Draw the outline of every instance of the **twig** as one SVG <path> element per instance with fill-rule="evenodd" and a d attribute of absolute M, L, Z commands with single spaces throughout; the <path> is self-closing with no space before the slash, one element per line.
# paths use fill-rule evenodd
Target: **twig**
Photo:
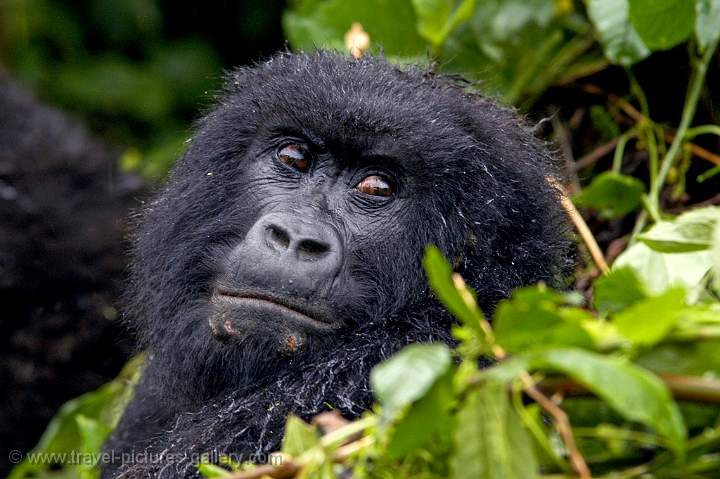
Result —
<path fill-rule="evenodd" d="M 560 194 L 561 205 L 568 215 L 589 251 L 593 260 L 600 271 L 604 274 L 609 273 L 609 267 L 597 242 L 591 231 L 582 217 L 568 196 L 564 188 L 555 179 L 549 178 L 550 184 L 556 188 Z"/>
<path fill-rule="evenodd" d="M 607 98 L 613 103 L 617 105 L 629 117 L 636 122 L 640 123 L 644 122 L 650 125 L 655 125 L 654 121 L 645 116 L 626 100 L 613 94 L 607 94 Z M 695 156 L 720 166 L 720 156 L 690 141 L 686 141 Z M 580 169 L 589 166 L 597 160 L 591 157 L 594 152 L 586 156 L 591 158 L 587 160 L 583 156 L 577 163 L 575 168 Z M 583 90 L 589 93 L 599 95 L 604 94 L 603 90 L 591 84 L 583 85 Z M 664 137 L 667 142 L 672 143 L 675 139 L 676 135 L 669 132 L 664 132 Z M 581 164 L 583 161 L 588 161 L 588 164 Z M 605 144 L 599 148 L 605 147 Z M 605 154 L 612 150 L 611 148 Z"/>
<path fill-rule="evenodd" d="M 571 426 L 567 414 L 550 399 L 541 392 L 535 385 L 533 380 L 527 372 L 523 372 L 520 376 L 525 393 L 537 403 L 554 418 L 556 427 L 563 440 L 568 452 L 569 457 L 572 467 L 581 479 L 588 479 L 592 477 L 589 469 L 575 442 Z"/>
<path fill-rule="evenodd" d="M 720 380 L 711 378 L 692 376 L 685 376 L 666 374 L 659 374 L 658 376 L 667 387 L 675 399 L 712 404 L 720 404 Z M 570 379 L 564 378 L 544 378 L 537 386 L 539 390 L 548 395 L 559 392 L 566 396 L 583 396 L 592 394 L 589 390 L 582 385 Z"/>
<path fill-rule="evenodd" d="M 655 122 L 641 113 L 628 101 L 611 93 L 606 95 L 610 101 L 618 106 L 628 116 L 638 123 L 645 122 L 654 126 Z M 720 156 L 686 139 L 685 143 L 689 145 L 692 152 L 697 157 L 720 166 Z M 601 89 L 593 85 L 583 85 L 583 90 L 594 95 L 599 95 L 604 93 Z M 664 132 L 665 140 L 669 143 L 675 142 L 675 135 L 667 131 Z M 581 157 L 576 164 L 578 169 L 584 168 L 591 165 L 593 161 L 586 165 L 579 165 L 586 157 Z M 706 125 L 711 127 L 716 125 Z"/>
<path fill-rule="evenodd" d="M 590 166 L 614 150 L 620 138 L 615 138 L 598 147 L 591 152 L 581 157 L 575 164 L 575 171 L 581 170 Z"/>

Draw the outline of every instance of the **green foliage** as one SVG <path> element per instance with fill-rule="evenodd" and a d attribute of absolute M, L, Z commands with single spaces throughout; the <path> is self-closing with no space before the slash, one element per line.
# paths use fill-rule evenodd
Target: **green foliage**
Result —
<path fill-rule="evenodd" d="M 699 208 L 673 218 L 660 211 L 660 194 L 682 144 L 703 129 L 717 135 L 711 124 L 688 132 L 707 67 L 720 36 L 720 0 L 587 0 L 583 2 L 552 0 L 374 0 L 367 2 L 296 0 L 285 13 L 282 24 L 294 49 L 332 48 L 345 51 L 344 34 L 358 21 L 370 36 L 372 51 L 382 49 L 392 61 L 435 61 L 440 71 L 482 80 L 485 92 L 525 107 L 554 83 L 564 83 L 615 63 L 629 67 L 657 51 L 691 41 L 693 73 L 677 141 L 666 150 L 658 127 L 647 117 L 624 134 L 612 171 L 599 172 L 575 198 L 577 204 L 597 211 L 602 220 L 622 218 L 644 207 L 626 250 L 617 258 L 610 273 L 594 281 L 588 306 L 580 294 L 552 291 L 543 284 L 520 289 L 498 305 L 491 323 L 477 306 L 475 296 L 436 247 L 428 247 L 423 263 L 434 294 L 459 321 L 453 332 L 460 344 L 453 351 L 442 345 L 412 345 L 376 367 L 370 378 L 378 403 L 374 412 L 325 436 L 296 417 L 289 417 L 282 451 L 298 466 L 300 477 L 336 477 L 337 471 L 351 471 L 354 477 L 476 477 L 481 478 L 570 477 L 578 457 L 597 475 L 608 477 L 717 477 L 720 473 L 720 382 L 720 208 Z M 101 115 L 122 114 L 140 125 L 164 124 L 141 149 L 130 149 L 122 160 L 127 167 L 160 176 L 183 145 L 171 112 L 191 108 L 214 57 L 200 41 L 164 45 L 156 34 L 162 25 L 151 2 L 102 0 L 103 8 L 92 15 L 117 15 L 119 22 L 104 34 L 108 42 L 122 46 L 132 38 L 143 39 L 143 62 L 131 64 L 109 55 L 87 61 L 53 62 L 36 43 L 18 41 L 15 67 L 39 87 L 65 95 L 65 101 Z M 115 419 L 105 414 L 124 388 L 115 383 L 64 406 L 36 450 L 96 452 Z M 84 33 L 73 16 L 58 5 L 29 0 L 41 10 L 10 4 L 20 21 L 2 23 L 15 40 L 35 31 L 52 38 L 63 59 L 82 47 Z M 624 141 L 635 137 L 648 154 L 649 183 L 621 174 Z M 619 137 L 620 130 L 605 108 L 591 108 L 592 121 L 604 141 Z M 577 450 L 560 434 L 560 420 L 536 394 L 552 399 L 567 415 Z M 222 477 L 246 465 L 201 463 L 198 468 L 205 477 Z M 39 477 L 51 477 L 50 466 L 22 463 L 11 478 L 32 470 Z M 61 472 L 73 477 L 93 477 L 93 467 L 78 466 Z M 349 441 L 354 453 L 339 456 L 339 448 Z M 641 105 L 647 101 L 637 84 L 633 92 Z M 482 356 L 493 364 L 481 370 L 477 363 Z"/>
<path fill-rule="evenodd" d="M 720 37 L 720 28 L 717 27 L 720 25 L 720 0 L 695 0 L 696 21 L 695 30 L 697 37 L 699 46 L 702 52 L 713 44 L 717 42 Z"/>
<path fill-rule="evenodd" d="M 375 368 L 370 379 L 379 403 L 374 413 L 319 438 L 316 429 L 294 417 L 288 419 L 283 451 L 302 477 L 331 477 L 346 469 L 355 477 L 531 478 L 553 473 L 565 478 L 580 458 L 594 471 L 620 475 L 625 470 L 641 470 L 653 477 L 685 477 L 691 470 L 696 477 L 715 477 L 720 468 L 715 458 L 720 452 L 720 427 L 717 423 L 717 404 L 720 400 L 720 361 L 716 353 L 720 340 L 720 302 L 689 303 L 684 288 L 666 288 L 657 294 L 632 267 L 617 268 L 597 283 L 595 309 L 587 308 L 577 295 L 555 292 L 542 285 L 520 289 L 498 307 L 492 327 L 474 303 L 474 295 L 456 275 L 436 248 L 428 248 L 423 262 L 436 295 L 457 315 L 462 327 L 461 341 L 482 344 L 496 362 L 481 370 L 475 364 L 477 351 L 462 344 L 453 351 L 440 344 L 411 345 Z M 533 402 L 539 396 L 556 394 L 579 448 L 575 449 L 556 430 L 559 417 L 542 402 Z M 339 454 L 338 446 L 350 441 L 354 454 Z M 200 469 L 206 477 L 217 477 L 218 470 Z M 684 221 L 713 215 L 700 211 Z"/>
<path fill-rule="evenodd" d="M 12 471 L 8 479 L 22 479 L 31 477 L 39 479 L 68 478 L 92 479 L 99 477 L 99 471 L 96 467 L 102 444 L 119 419 L 125 406 L 130 399 L 134 385 L 138 380 L 144 356 L 137 356 L 128 363 L 116 379 L 93 392 L 83 395 L 64 404 L 52 420 L 35 448 Z"/>
<path fill-rule="evenodd" d="M 515 291 L 511 299 L 500 304 L 495 315 L 493 326 L 496 341 L 508 353 L 517 353 L 550 346 L 573 346 L 593 348 L 592 336 L 583 328 L 583 322 L 593 318 L 591 314 L 579 308 L 567 307 L 570 303 L 568 297 L 549 290 L 542 286 L 525 288 Z M 527 323 L 527 317 L 533 317 L 532 325 Z"/>
<path fill-rule="evenodd" d="M 284 14 L 283 24 L 288 39 L 295 49 L 310 50 L 317 48 L 345 50 L 344 36 L 353 22 L 360 22 L 372 38 L 382 38 L 382 46 L 385 54 L 400 57 L 411 57 L 424 55 L 424 43 L 416 29 L 416 14 L 409 0 L 398 1 L 374 0 L 359 2 L 349 2 L 341 0 L 320 1 L 316 0 L 301 0 L 293 3 L 293 7 Z"/>
<path fill-rule="evenodd" d="M 286 453 L 292 456 L 298 456 L 307 450 L 315 446 L 319 443 L 319 437 L 317 429 L 301 420 L 295 416 L 290 416 L 287 421 L 285 433 L 282 445 L 282 452 Z"/>
<path fill-rule="evenodd" d="M 638 239 L 656 251 L 664 253 L 677 253 L 708 250 L 712 248 L 715 232 L 720 222 L 720 208 L 707 207 L 690 211 L 672 220 L 659 222 L 646 232 L 638 236 Z"/>
<path fill-rule="evenodd" d="M 630 268 L 625 268 L 619 267 L 612 270 L 609 275 L 599 278 L 594 285 L 594 305 L 597 311 L 601 313 L 612 313 L 620 311 L 633 305 L 647 296 L 643 286 L 634 270 Z"/>
<path fill-rule="evenodd" d="M 445 0 L 413 0 L 413 4 L 418 17 L 417 26 L 418 31 L 422 37 L 429 41 L 432 46 L 437 48 L 443 44 L 448 36 L 456 27 L 469 19 L 472 14 L 475 7 L 475 0 L 464 0 L 457 6 L 453 6 L 452 2 Z"/>
<path fill-rule="evenodd" d="M 644 183 L 636 178 L 611 171 L 597 175 L 588 187 L 573 198 L 578 205 L 597 209 L 601 218 L 608 219 L 621 217 L 636 209 L 640 205 L 642 196 L 646 189 Z"/>
<path fill-rule="evenodd" d="M 677 323 L 681 314 L 686 310 L 685 298 L 686 294 L 683 289 L 677 288 L 668 290 L 660 296 L 647 298 L 636 303 L 614 316 L 613 323 L 620 334 L 627 338 L 635 344 L 644 345 L 652 345 L 664 338 L 667 334 Z"/>
<path fill-rule="evenodd" d="M 628 0 L 629 6 L 629 20 L 632 24 L 645 44 L 651 51 L 668 49 L 686 40 L 693 31 L 694 21 L 694 6 L 692 1 L 684 0 Z"/>
<path fill-rule="evenodd" d="M 382 363 L 375 368 L 370 378 L 373 389 L 383 407 L 384 415 L 390 420 L 400 414 L 404 408 L 425 395 L 439 377 L 443 375 L 450 367 L 451 361 L 449 350 L 443 345 L 413 345 L 406 348 L 395 356 L 393 361 Z"/>
<path fill-rule="evenodd" d="M 193 37 L 169 38 L 166 34 L 157 0 L 95 0 L 88 2 L 85 11 L 69 7 L 66 3 L 47 0 L 11 0 L 0 3 L 0 57 L 16 77 L 28 84 L 44 98 L 65 109 L 84 114 L 94 128 L 118 144 L 131 145 L 139 157 L 132 170 L 152 178 L 162 178 L 182 150 L 190 123 L 207 92 L 218 89 L 222 66 L 216 52 L 205 40 Z"/>
<path fill-rule="evenodd" d="M 650 55 L 650 51 L 642 41 L 635 28 L 630 22 L 628 0 L 588 0 L 588 13 L 598 33 L 599 39 L 603 45 L 606 57 L 615 63 L 628 66 Z"/>
<path fill-rule="evenodd" d="M 386 55 L 400 61 L 425 59 L 427 54 L 445 71 L 462 73 L 471 78 L 482 79 L 486 92 L 503 97 L 508 103 L 534 97 L 563 75 L 570 76 L 602 67 L 603 61 L 591 48 L 594 43 L 589 23 L 567 1 L 562 8 L 555 0 L 482 0 L 398 0 L 363 2 L 348 2 L 341 0 L 324 1 L 299 1 L 292 4 L 284 19 L 285 32 L 293 48 L 307 50 L 319 47 L 345 50 L 343 38 L 353 22 L 360 22 L 370 37 L 373 51 L 382 48 Z"/>
<path fill-rule="evenodd" d="M 538 476 L 538 462 L 534 454 L 530 436 L 510 402 L 503 382 L 488 381 L 469 392 L 457 414 L 458 423 L 454 436 L 454 452 L 450 459 L 451 479 L 490 479 L 494 478 L 517 479 L 530 479 Z"/>
<path fill-rule="evenodd" d="M 653 51 L 668 49 L 695 36 L 702 51 L 715 43 L 720 35 L 717 25 L 720 20 L 720 3 L 716 0 L 588 0 L 588 13 L 594 24 L 608 59 L 622 65 L 629 66 L 645 58 Z"/>
<path fill-rule="evenodd" d="M 627 266 L 633 269 L 645 284 L 648 291 L 659 293 L 673 286 L 683 287 L 689 291 L 691 300 L 696 301 L 702 298 L 704 293 L 712 294 L 717 291 L 717 285 L 703 280 L 709 277 L 718 278 L 720 272 L 716 258 L 718 239 L 717 231 L 720 215 L 720 207 L 708 207 L 689 211 L 673 219 L 667 219 L 656 224 L 646 232 L 638 236 L 639 242 L 629 247 L 616 261 L 615 266 L 620 267 Z"/>
<path fill-rule="evenodd" d="M 672 394 L 683 395 L 683 388 L 672 390 L 659 373 L 672 373 L 682 380 L 706 391 L 720 402 L 720 385 L 712 378 L 720 373 L 720 365 L 715 354 L 720 338 L 720 303 L 691 305 L 683 288 L 669 288 L 654 296 L 632 267 L 618 268 L 597 284 L 596 310 L 584 308 L 575 296 L 554 292 L 541 285 L 516 291 L 512 298 L 499 304 L 492 330 L 476 307 L 465 285 L 452 277 L 449 265 L 434 247 L 428 249 L 424 262 L 433 290 L 464 322 L 480 322 L 478 327 L 465 329 L 465 334 L 477 334 L 476 342 L 485 343 L 498 362 L 482 370 L 469 366 L 474 360 L 462 346 L 455 350 L 461 365 L 452 367 L 449 350 L 443 345 L 412 345 L 376 368 L 371 375 L 380 406 L 378 428 L 368 428 L 360 440 L 376 446 L 361 448 L 357 455 L 343 459 L 343 466 L 355 471 L 356 477 L 416 477 L 437 474 L 441 477 L 522 478 L 570 471 L 568 444 L 558 443 L 558 434 L 538 420 L 538 406 L 511 399 L 513 392 L 528 388 L 528 381 L 541 391 L 566 391 L 571 383 L 593 396 L 578 399 L 568 398 L 566 411 L 581 449 L 572 453 L 585 455 L 592 470 L 617 471 L 627 467 L 666 473 L 672 478 L 705 467 L 699 477 L 715 477 L 714 455 L 720 453 L 720 427 L 707 428 L 718 416 L 701 403 L 694 407 L 676 401 Z M 316 467 L 302 460 L 298 459 L 302 475 L 314 473 Z M 597 343 L 588 340 L 605 335 L 605 340 Z"/>

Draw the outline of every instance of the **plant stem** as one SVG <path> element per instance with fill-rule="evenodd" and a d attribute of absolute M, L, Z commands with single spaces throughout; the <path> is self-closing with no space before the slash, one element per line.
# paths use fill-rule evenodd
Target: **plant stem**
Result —
<path fill-rule="evenodd" d="M 703 125 L 688 129 L 685 136 L 688 140 L 700 135 L 707 134 L 712 134 L 720 136 L 720 126 L 716 125 Z"/>
<path fill-rule="evenodd" d="M 620 136 L 615 150 L 612 167 L 612 171 L 616 173 L 620 173 L 621 167 L 626 145 L 629 139 L 635 136 L 636 132 L 635 128 L 632 128 Z"/>
<path fill-rule="evenodd" d="M 668 175 L 682 144 L 685 139 L 685 136 L 694 117 L 706 75 L 708 67 L 717 46 L 717 40 L 713 44 L 709 45 L 699 62 L 694 63 L 695 68 L 690 82 L 685 104 L 683 110 L 681 121 L 674 139 L 667 153 L 663 159 L 659 173 L 655 183 L 651 185 L 650 199 L 655 208 L 660 212 L 660 193 Z"/>

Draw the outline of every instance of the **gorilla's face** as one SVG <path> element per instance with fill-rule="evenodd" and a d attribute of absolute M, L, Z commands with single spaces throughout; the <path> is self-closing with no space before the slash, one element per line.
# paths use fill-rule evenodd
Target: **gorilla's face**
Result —
<path fill-rule="evenodd" d="M 365 139 L 363 149 L 322 135 L 323 131 L 313 131 L 285 123 L 278 125 L 265 125 L 245 155 L 243 173 L 236 194 L 246 206 L 249 220 L 247 232 L 220 257 L 211 300 L 210 326 L 218 339 L 230 339 L 253 335 L 273 337 L 281 350 L 290 354 L 302 348 L 310 336 L 325 336 L 368 320 L 368 311 L 378 312 L 389 305 L 382 303 L 374 278 L 387 276 L 401 255 L 383 253 L 384 261 L 375 261 L 379 251 L 389 252 L 389 248 L 410 248 L 408 225 L 403 223 L 404 216 L 417 217 L 412 208 L 413 183 L 403 175 L 402 160 L 383 135 Z M 411 264 L 412 271 L 398 272 L 420 292 L 422 287 L 419 262 Z M 297 129 L 292 135 L 287 132 L 290 126 Z M 357 131 L 353 136 L 356 140 L 363 134 Z"/>

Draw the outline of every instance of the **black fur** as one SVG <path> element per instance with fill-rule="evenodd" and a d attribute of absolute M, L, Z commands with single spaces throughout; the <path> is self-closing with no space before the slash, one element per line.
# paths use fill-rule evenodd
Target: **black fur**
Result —
<path fill-rule="evenodd" d="M 0 400 L 0 476 L 9 469 L 8 451 L 14 449 L 25 452 L 35 445 L 47 423 L 63 402 L 96 388 L 116 375 L 130 352 L 130 340 L 122 346 L 123 328 L 112 316 L 120 292 L 128 245 L 124 243 L 126 215 L 143 185 L 137 178 L 115 171 L 119 153 L 91 138 L 79 122 L 56 110 L 40 104 L 26 91 L 0 71 L 0 305 L 0 383 L 5 392 Z"/>
<path fill-rule="evenodd" d="M 277 449 L 288 412 L 308 418 L 332 406 L 348 418 L 356 417 L 372 403 L 367 374 L 374 365 L 411 342 L 450 341 L 450 318 L 432 298 L 420 264 L 425 244 L 437 244 L 477 293 L 481 304 L 488 312 L 515 287 L 543 281 L 556 285 L 569 263 L 570 242 L 556 193 L 546 180 L 553 175 L 552 157 L 527 126 L 509 110 L 464 90 L 461 84 L 419 68 L 398 69 L 380 58 L 351 59 L 324 52 L 314 54 L 281 54 L 258 66 L 234 71 L 216 109 L 202 119 L 184 157 L 177 163 L 164 190 L 145 208 L 135 239 L 135 262 L 132 272 L 130 322 L 137 330 L 150 357 L 134 399 L 106 449 L 117 454 L 134 450 L 158 454 L 107 467 L 106 476 L 124 472 L 125 477 L 193 476 L 199 453 L 216 451 L 247 455 Z M 248 334 L 230 343 L 218 343 L 208 327 L 214 282 L 231 252 L 262 214 L 279 208 L 303 215 L 304 205 L 288 205 L 286 197 L 302 187 L 262 176 L 271 161 L 262 154 L 264 142 L 278 129 L 320 139 L 334 161 L 342 163 L 370 151 L 397 158 L 400 183 L 396 200 L 386 205 L 353 209 L 348 199 L 313 207 L 311 213 L 344 233 L 343 267 L 331 290 L 316 298 L 344 320 L 341 332 L 309 335 L 306 344 L 291 357 L 278 350 L 275 334 Z"/>

